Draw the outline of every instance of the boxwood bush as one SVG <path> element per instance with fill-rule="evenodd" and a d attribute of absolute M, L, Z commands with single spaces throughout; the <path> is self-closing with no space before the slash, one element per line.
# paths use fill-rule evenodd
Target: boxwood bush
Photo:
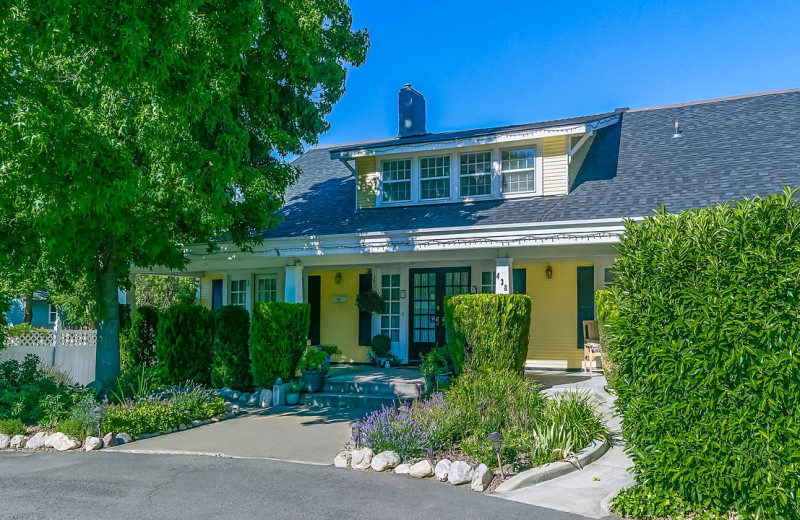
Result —
<path fill-rule="evenodd" d="M 310 324 L 310 307 L 306 304 L 275 302 L 260 302 L 254 308 L 252 314 L 252 324 L 250 337 L 251 367 L 254 384 L 264 387 L 270 387 L 279 376 L 284 382 L 294 377 L 300 360 L 306 348 L 307 340 Z"/>
<path fill-rule="evenodd" d="M 616 502 L 617 512 L 645 517 L 668 514 L 678 516 L 688 509 L 699 513 L 723 515 L 734 509 L 744 518 L 798 519 L 800 510 L 800 355 L 800 207 L 792 192 L 673 215 L 662 211 L 639 224 L 628 221 L 615 266 L 618 294 L 613 303 L 618 314 L 608 337 L 618 369 L 614 382 L 628 453 L 635 464 L 636 487 L 623 493 Z M 660 505 L 658 512 L 648 508 L 648 503 Z"/>
<path fill-rule="evenodd" d="M 127 339 L 122 345 L 121 357 L 124 368 L 155 365 L 157 361 L 156 348 L 159 317 L 159 311 L 153 306 L 141 306 L 136 308 L 135 314 L 131 324 Z"/>
<path fill-rule="evenodd" d="M 527 295 L 474 294 L 448 297 L 445 301 L 444 306 L 448 345 L 456 374 L 461 374 L 466 366 L 472 366 L 477 369 L 506 370 L 522 371 L 526 360 L 529 340 L 531 300 Z"/>
<path fill-rule="evenodd" d="M 158 324 L 157 347 L 157 357 L 159 362 L 163 364 L 170 384 L 178 384 L 190 380 L 197 383 L 210 384 L 212 349 L 214 338 L 214 315 L 211 310 L 198 305 L 178 304 L 166 310 L 161 317 Z"/>
<path fill-rule="evenodd" d="M 214 351 L 212 373 L 212 385 L 217 388 L 228 387 L 238 390 L 244 390 L 250 386 L 250 378 L 251 366 L 249 345 L 250 325 L 250 314 L 245 308 L 238 306 L 224 306 L 216 312 L 216 340 L 214 346 Z"/>

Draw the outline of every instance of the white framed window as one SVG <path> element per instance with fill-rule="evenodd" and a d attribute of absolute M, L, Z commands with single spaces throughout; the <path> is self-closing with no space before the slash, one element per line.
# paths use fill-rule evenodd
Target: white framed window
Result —
<path fill-rule="evenodd" d="M 535 149 L 532 147 L 525 148 L 505 149 L 501 151 L 502 189 L 503 193 L 523 193 L 535 191 Z"/>
<path fill-rule="evenodd" d="M 487 294 L 491 294 L 495 293 L 495 271 L 485 271 L 481 273 L 481 293 Z"/>
<path fill-rule="evenodd" d="M 492 169 L 492 155 L 490 151 L 464 154 L 459 155 L 460 169 L 460 193 L 461 197 L 470 197 L 491 195 L 492 191 L 491 179 Z"/>
<path fill-rule="evenodd" d="M 381 334 L 388 336 L 394 342 L 398 342 L 400 334 L 400 274 L 395 274 L 391 275 L 381 275 L 381 295 L 384 303 L 383 313 L 381 315 Z"/>
<path fill-rule="evenodd" d="M 409 159 L 382 161 L 382 186 L 383 202 L 406 202 L 411 201 L 411 160 Z"/>
<path fill-rule="evenodd" d="M 446 199 L 450 197 L 450 177 L 451 173 L 450 164 L 450 156 L 437 156 L 433 157 L 424 157 L 420 158 L 420 199 L 424 200 L 441 199 Z"/>
<path fill-rule="evenodd" d="M 256 279 L 256 302 L 274 302 L 278 301 L 277 294 L 277 277 L 273 276 L 258 276 Z"/>
<path fill-rule="evenodd" d="M 55 324 L 56 321 L 58 316 L 58 311 L 57 307 L 51 304 L 49 304 L 48 309 L 48 323 L 51 324 Z"/>
<path fill-rule="evenodd" d="M 609 288 L 615 284 L 615 273 L 612 267 L 606 267 L 604 270 L 604 287 Z"/>
<path fill-rule="evenodd" d="M 247 293 L 248 281 L 245 279 L 241 280 L 232 280 L 230 283 L 230 304 L 243 307 L 247 307 Z"/>

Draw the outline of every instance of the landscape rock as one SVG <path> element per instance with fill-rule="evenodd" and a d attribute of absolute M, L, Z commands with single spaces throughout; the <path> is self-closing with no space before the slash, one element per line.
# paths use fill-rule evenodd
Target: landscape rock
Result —
<path fill-rule="evenodd" d="M 339 453 L 334 459 L 334 466 L 338 468 L 349 468 L 352 458 L 352 452 L 347 450 Z"/>
<path fill-rule="evenodd" d="M 116 434 L 116 436 L 117 441 L 121 444 L 127 444 L 133 442 L 132 438 L 129 434 L 125 433 L 120 433 Z"/>
<path fill-rule="evenodd" d="M 410 472 L 411 465 L 403 463 L 394 468 L 394 473 L 399 474 L 409 474 Z"/>
<path fill-rule="evenodd" d="M 178 425 L 178 431 L 185 431 L 187 429 L 187 425 L 182 423 Z"/>
<path fill-rule="evenodd" d="M 267 408 L 272 406 L 272 400 L 273 398 L 272 391 L 268 389 L 265 389 L 260 392 L 259 403 L 260 408 Z"/>
<path fill-rule="evenodd" d="M 475 472 L 469 464 L 463 461 L 456 461 L 451 464 L 448 474 L 448 482 L 454 485 L 460 485 L 468 483 L 472 481 Z"/>
<path fill-rule="evenodd" d="M 0 434 L 0 449 L 4 449 L 8 448 L 11 442 L 11 437 L 8 435 L 4 434 Z"/>
<path fill-rule="evenodd" d="M 471 482 L 471 490 L 479 492 L 484 492 L 490 485 L 494 477 L 494 472 L 484 464 L 480 464 L 474 471 L 474 475 Z"/>
<path fill-rule="evenodd" d="M 412 465 L 409 472 L 410 476 L 417 478 L 427 478 L 435 474 L 435 467 L 428 459 L 424 459 Z M 446 479 L 446 473 L 445 476 Z"/>
<path fill-rule="evenodd" d="M 234 400 L 238 400 L 240 398 L 241 394 L 240 392 L 234 391 L 230 394 L 230 398 Z"/>
<path fill-rule="evenodd" d="M 48 442 L 53 448 L 60 452 L 71 450 L 80 447 L 81 443 L 76 439 L 60 432 L 58 432 L 51 436 Z"/>
<path fill-rule="evenodd" d="M 219 394 L 223 399 L 229 399 L 232 392 L 231 388 L 226 387 L 221 388 Z"/>
<path fill-rule="evenodd" d="M 123 443 L 117 439 L 116 434 L 109 432 L 104 435 L 102 439 L 104 447 L 112 447 Z"/>
<path fill-rule="evenodd" d="M 22 448 L 30 437 L 23 435 L 16 435 L 11 438 L 9 446 L 11 448 Z"/>
<path fill-rule="evenodd" d="M 448 479 L 448 474 L 450 470 L 452 463 L 449 459 L 442 459 L 436 464 L 434 472 L 436 479 L 443 482 Z"/>
<path fill-rule="evenodd" d="M 250 406 L 259 406 L 260 404 L 260 392 L 256 393 L 254 392 L 249 398 L 246 403 Z"/>
<path fill-rule="evenodd" d="M 370 468 L 371 463 L 374 453 L 369 447 L 358 450 L 352 451 L 351 467 L 354 469 L 365 470 Z"/>
<path fill-rule="evenodd" d="M 374 456 L 369 466 L 375 471 L 381 472 L 392 469 L 401 463 L 402 460 L 396 452 L 392 451 L 383 451 Z"/>
<path fill-rule="evenodd" d="M 24 446 L 27 449 L 39 449 L 45 447 L 49 436 L 46 432 L 39 432 L 34 435 L 29 439 L 27 441 Z"/>
<path fill-rule="evenodd" d="M 202 420 L 199 420 L 197 419 L 192 421 L 192 425 L 193 427 L 197 427 L 202 425 L 204 424 Z"/>
<path fill-rule="evenodd" d="M 244 393 L 240 395 L 239 400 L 245 402 L 246 402 L 250 399 L 251 395 L 250 393 Z"/>
<path fill-rule="evenodd" d="M 84 444 L 85 451 L 95 451 L 101 449 L 103 446 L 103 442 L 100 438 L 91 436 L 85 439 Z"/>

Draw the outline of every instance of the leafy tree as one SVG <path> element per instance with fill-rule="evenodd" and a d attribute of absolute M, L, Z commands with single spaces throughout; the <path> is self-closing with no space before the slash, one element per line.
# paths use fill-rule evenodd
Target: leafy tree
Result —
<path fill-rule="evenodd" d="M 299 172 L 287 160 L 329 128 L 325 118 L 344 91 L 348 63 L 357 66 L 364 61 L 369 40 L 365 30 L 353 31 L 351 12 L 344 0 L 210 0 L 142 2 L 108 2 L 101 0 L 1 0 L 0 9 L 0 139 L 0 275 L 24 279 L 34 258 L 60 273 L 59 285 L 68 289 L 76 280 L 87 279 L 98 308 L 97 378 L 101 380 L 120 371 L 118 287 L 127 285 L 131 266 L 183 269 L 189 261 L 184 245 L 206 243 L 211 251 L 221 238 L 247 250 L 258 241 L 258 232 L 277 223 L 284 192 Z"/>
<path fill-rule="evenodd" d="M 151 306 L 163 311 L 177 303 L 186 303 L 191 304 L 195 303 L 196 291 L 196 278 L 173 276 L 145 275 L 138 275 L 134 277 L 135 296 L 137 306 Z"/>

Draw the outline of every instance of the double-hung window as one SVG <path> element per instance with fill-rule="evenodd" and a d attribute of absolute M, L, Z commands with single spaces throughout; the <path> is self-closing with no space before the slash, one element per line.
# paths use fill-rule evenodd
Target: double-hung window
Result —
<path fill-rule="evenodd" d="M 501 151 L 501 159 L 502 181 L 503 193 L 520 193 L 531 192 L 535 190 L 535 155 L 534 148 L 528 147 L 529 148 L 506 149 Z"/>
<path fill-rule="evenodd" d="M 384 304 L 383 312 L 381 316 L 381 334 L 388 336 L 394 342 L 399 341 L 400 321 L 400 275 L 396 274 L 392 275 L 382 275 L 381 294 Z"/>
<path fill-rule="evenodd" d="M 247 280 L 232 280 L 230 283 L 230 304 L 237 306 L 246 307 L 247 303 Z"/>
<path fill-rule="evenodd" d="M 492 191 L 491 182 L 492 165 L 491 152 L 483 152 L 464 154 L 460 155 L 460 195 L 463 197 L 469 197 L 490 195 Z"/>
<path fill-rule="evenodd" d="M 273 302 L 277 301 L 277 279 L 273 276 L 260 276 L 256 278 L 256 302 Z"/>
<path fill-rule="evenodd" d="M 383 202 L 402 202 L 411 200 L 411 159 L 400 160 L 382 161 L 382 184 Z"/>
<path fill-rule="evenodd" d="M 424 157 L 420 159 L 420 199 L 426 200 L 450 198 L 450 156 L 438 156 L 436 157 Z"/>
<path fill-rule="evenodd" d="M 481 293 L 487 294 L 491 294 L 495 293 L 495 271 L 485 271 L 481 273 Z"/>
<path fill-rule="evenodd" d="M 56 321 L 58 317 L 58 311 L 57 307 L 51 304 L 50 304 L 48 308 L 48 323 L 53 325 Z"/>

